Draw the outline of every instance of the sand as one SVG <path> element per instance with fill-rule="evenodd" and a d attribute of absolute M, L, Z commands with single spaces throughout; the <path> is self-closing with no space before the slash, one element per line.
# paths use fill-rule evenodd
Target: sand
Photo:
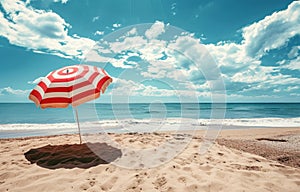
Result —
<path fill-rule="evenodd" d="M 216 142 L 203 154 L 198 152 L 203 140 L 203 132 L 199 131 L 190 135 L 175 133 L 161 133 L 141 134 L 137 133 L 123 134 L 108 134 L 109 138 L 118 145 L 112 145 L 107 141 L 78 145 L 78 135 L 63 135 L 14 139 L 1 139 L 0 178 L 0 191 L 181 191 L 296 191 L 300 190 L 299 146 L 300 128 L 277 128 L 275 129 L 246 129 L 222 131 Z M 174 158 L 169 159 L 171 152 L 165 149 L 171 146 L 175 152 L 186 140 L 186 136 L 191 138 L 185 149 Z M 150 148 L 148 158 L 140 157 L 129 149 L 146 150 Z M 159 166 L 152 168 L 147 168 L 155 163 Z M 94 155 L 95 150 L 100 155 Z M 163 144 L 164 148 L 160 149 Z"/>

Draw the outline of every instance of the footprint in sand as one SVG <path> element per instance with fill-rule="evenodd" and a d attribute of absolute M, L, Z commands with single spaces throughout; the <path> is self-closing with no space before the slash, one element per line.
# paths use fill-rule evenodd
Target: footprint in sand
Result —
<path fill-rule="evenodd" d="M 161 191 L 166 189 L 166 186 L 165 186 L 167 183 L 167 179 L 163 176 L 164 177 L 160 177 L 156 179 L 153 183 L 155 187 L 155 189 L 159 189 L 157 190 Z"/>
<path fill-rule="evenodd" d="M 180 177 L 176 180 L 178 180 L 178 182 L 186 184 L 186 177 L 180 176 L 182 177 Z"/>
<path fill-rule="evenodd" d="M 113 173 L 116 169 L 114 166 L 110 166 L 106 168 L 105 171 L 110 172 L 108 173 Z"/>
<path fill-rule="evenodd" d="M 88 182 L 91 188 L 92 187 L 96 184 L 96 178 L 91 178 L 93 179 L 86 179 L 90 182 Z"/>
<path fill-rule="evenodd" d="M 183 167 L 183 170 L 188 172 L 192 170 L 190 167 Z"/>
<path fill-rule="evenodd" d="M 89 189 L 91 187 L 87 184 L 85 183 L 81 185 L 80 184 L 80 188 L 79 186 L 80 190 L 84 190 L 85 191 Z"/>
<path fill-rule="evenodd" d="M 247 165 L 235 164 L 231 164 L 231 165 L 234 169 L 243 170 L 256 171 L 260 171 L 262 170 L 262 166 L 253 166 Z"/>
<path fill-rule="evenodd" d="M 197 192 L 201 191 L 200 188 L 200 186 L 196 184 L 193 184 L 186 187 L 187 190 L 184 191 L 194 192 Z"/>
<path fill-rule="evenodd" d="M 212 167 L 208 165 L 202 165 L 204 166 L 199 166 L 199 169 L 205 172 L 211 171 L 210 170 L 214 167 Z"/>
<path fill-rule="evenodd" d="M 118 179 L 118 177 L 112 177 L 112 178 L 107 180 L 104 184 L 101 185 L 101 189 L 105 191 L 107 191 L 111 189 L 112 189 L 112 188 L 115 184 Z"/>
<path fill-rule="evenodd" d="M 130 184 L 127 188 L 128 191 L 142 191 L 142 190 L 141 186 L 140 188 L 141 184 L 145 181 L 141 178 L 136 177 L 136 179 L 132 182 Z"/>

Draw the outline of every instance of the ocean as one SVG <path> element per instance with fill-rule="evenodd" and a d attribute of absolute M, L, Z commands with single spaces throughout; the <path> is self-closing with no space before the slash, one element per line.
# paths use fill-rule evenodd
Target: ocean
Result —
<path fill-rule="evenodd" d="M 147 131 L 154 130 L 148 126 L 166 125 L 162 130 L 172 130 L 172 125 L 180 123 L 183 124 L 185 129 L 205 129 L 205 125 L 212 124 L 216 118 L 223 128 L 250 127 L 300 127 L 300 103 L 233 103 L 221 104 L 199 103 L 143 103 L 121 104 L 98 104 L 88 103 L 78 107 L 79 119 L 82 127 L 89 127 L 89 129 L 100 127 L 111 132 L 144 131 L 143 127 L 148 124 Z M 45 135 L 68 133 L 75 133 L 77 128 L 74 110 L 71 107 L 63 109 L 43 109 L 37 108 L 33 103 L 0 103 L 0 138 Z"/>

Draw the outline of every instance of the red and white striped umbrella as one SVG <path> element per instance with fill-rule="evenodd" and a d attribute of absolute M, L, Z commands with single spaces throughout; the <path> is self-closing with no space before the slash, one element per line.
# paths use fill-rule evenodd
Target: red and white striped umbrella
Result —
<path fill-rule="evenodd" d="M 71 66 L 68 66 L 51 72 L 39 82 L 35 88 L 30 92 L 29 99 L 33 101 L 36 105 L 42 108 L 65 108 L 70 104 L 75 108 L 76 114 L 76 118 L 78 125 L 80 140 L 81 144 L 80 125 L 79 127 L 78 113 L 76 107 L 77 106 L 83 103 L 90 101 L 99 97 L 101 93 L 104 93 L 108 85 L 112 82 L 112 78 L 108 75 L 104 69 L 101 69 L 94 66 L 84 65 L 75 65 Z"/>
<path fill-rule="evenodd" d="M 42 108 L 63 108 L 68 107 L 69 103 L 73 106 L 77 106 L 88 101 L 90 101 L 99 97 L 100 93 L 104 93 L 108 85 L 112 82 L 112 78 L 102 69 L 98 68 L 94 66 L 84 65 L 76 65 L 72 66 L 68 66 L 51 72 L 37 84 L 37 86 L 30 92 L 29 99 L 33 101 L 36 105 Z"/>

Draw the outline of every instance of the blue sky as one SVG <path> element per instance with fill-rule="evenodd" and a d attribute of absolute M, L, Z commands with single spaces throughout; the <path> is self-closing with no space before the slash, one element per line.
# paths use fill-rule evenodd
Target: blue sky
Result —
<path fill-rule="evenodd" d="M 145 1 L 135 0 L 99 1 L 83 0 L 79 1 L 71 0 L 47 0 L 43 1 L 31 0 L 24 1 L 10 0 L 0 0 L 0 54 L 1 58 L 0 71 L 1 78 L 0 85 L 0 102 L 29 102 L 27 98 L 30 91 L 35 85 L 39 77 L 47 75 L 51 71 L 64 66 L 82 63 L 86 63 L 104 67 L 114 79 L 113 83 L 105 94 L 100 98 L 98 102 L 127 102 L 150 102 L 156 100 L 165 102 L 192 101 L 196 98 L 201 102 L 212 101 L 212 97 L 223 98 L 230 102 L 300 102 L 300 1 L 294 1 L 264 0 L 266 1 L 208 0 L 201 1 L 193 0 L 153 0 Z"/>

